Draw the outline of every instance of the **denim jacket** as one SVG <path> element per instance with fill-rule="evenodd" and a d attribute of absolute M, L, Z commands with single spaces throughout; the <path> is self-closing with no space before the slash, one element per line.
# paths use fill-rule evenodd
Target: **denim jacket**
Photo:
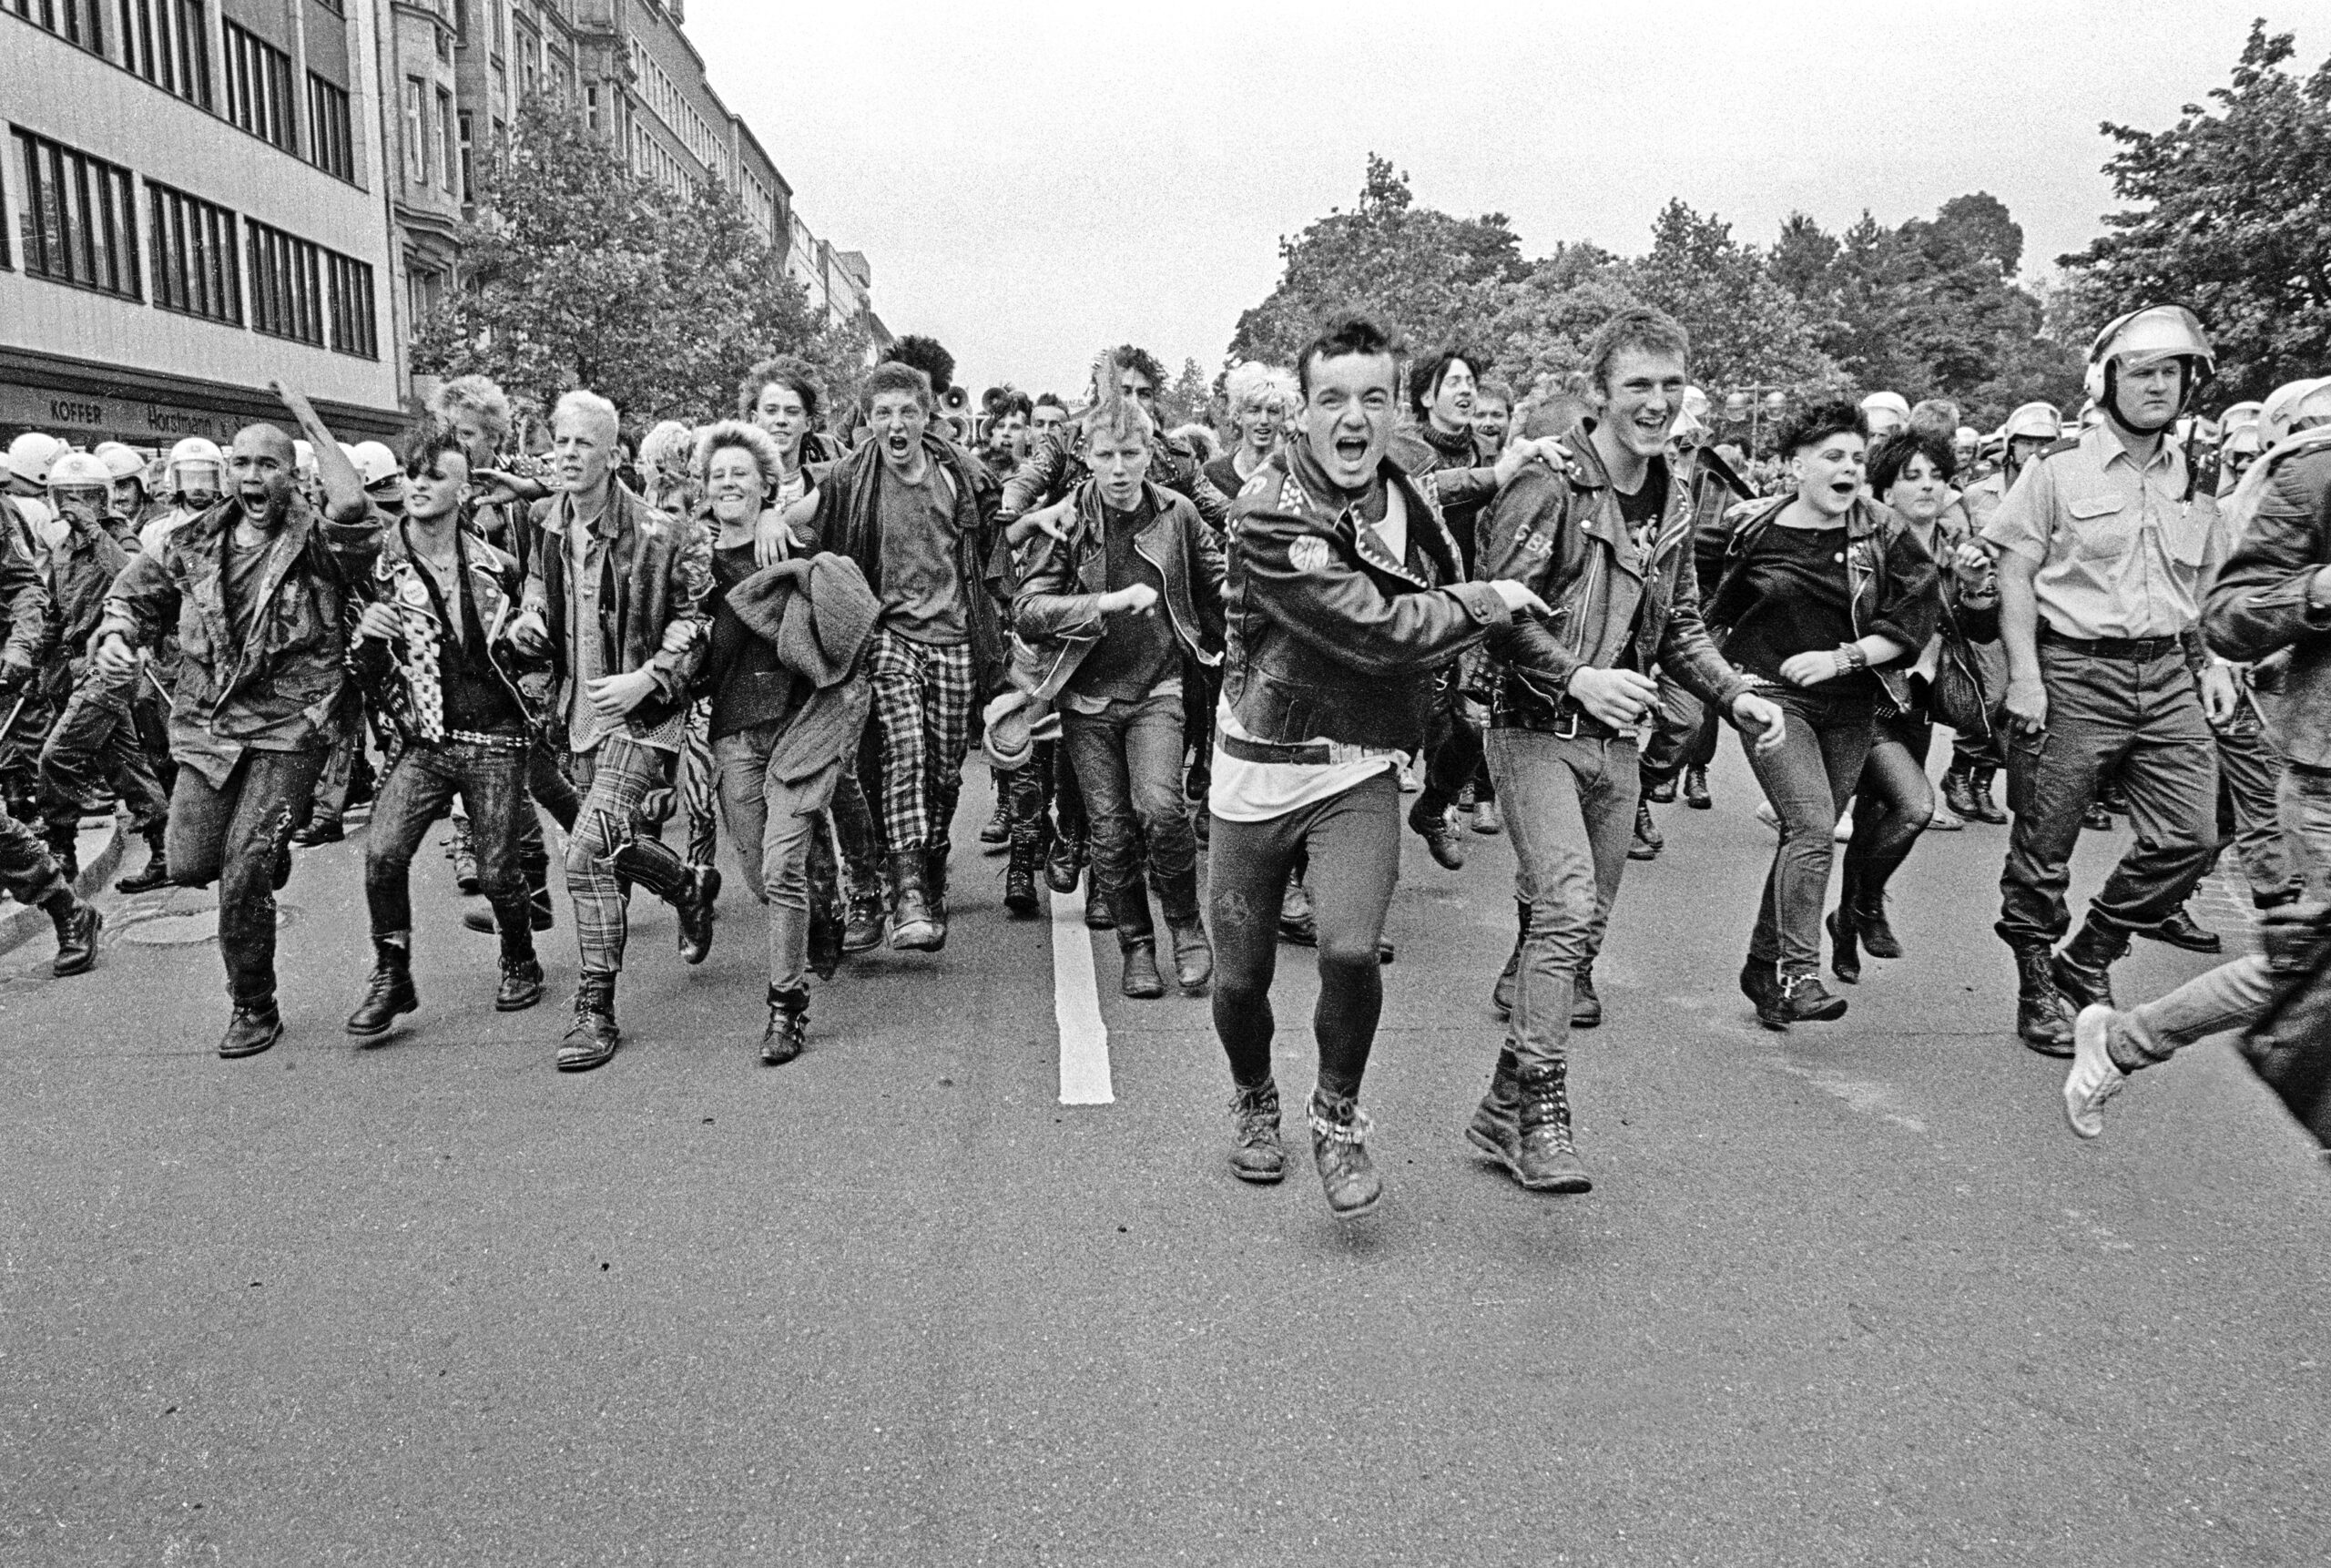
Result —
<path fill-rule="evenodd" d="M 618 481 L 607 506 L 616 524 L 603 554 L 598 597 L 603 671 L 609 676 L 647 668 L 655 674 L 658 689 L 626 716 L 626 731 L 636 737 L 653 733 L 687 703 L 687 688 L 709 637 L 711 577 L 709 540 L 697 524 L 657 511 Z M 542 619 L 556 687 L 552 709 L 562 716 L 569 711 L 575 671 L 572 650 L 566 647 L 567 604 L 574 592 L 568 535 L 574 524 L 569 498 L 563 494 L 534 504 L 532 515 L 540 535 L 524 589 L 524 610 Z"/>

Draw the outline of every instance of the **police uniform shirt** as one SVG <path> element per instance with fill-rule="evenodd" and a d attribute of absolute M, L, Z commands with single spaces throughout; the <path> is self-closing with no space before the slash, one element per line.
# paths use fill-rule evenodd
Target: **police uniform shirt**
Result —
<path fill-rule="evenodd" d="M 2181 635 L 2197 626 L 2202 588 L 2224 560 L 2228 546 L 2214 500 L 2191 486 L 2186 461 L 2173 442 L 2164 439 L 2143 468 L 2109 426 L 2101 424 L 2031 462 L 1981 531 L 1985 542 L 2035 563 L 2034 593 L 2041 620 L 2061 636 L 2083 640 L 2162 637 Z"/>

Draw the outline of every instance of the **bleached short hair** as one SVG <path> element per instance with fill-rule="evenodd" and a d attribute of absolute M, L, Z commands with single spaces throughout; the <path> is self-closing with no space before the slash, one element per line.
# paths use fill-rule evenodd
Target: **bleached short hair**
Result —
<path fill-rule="evenodd" d="M 1300 401 L 1292 372 L 1257 361 L 1244 361 L 1231 370 L 1226 378 L 1225 397 L 1234 422 L 1247 407 L 1276 400 L 1283 409 L 1293 409 Z"/>
<path fill-rule="evenodd" d="M 679 421 L 665 420 L 653 426 L 641 442 L 638 455 L 639 463 L 645 469 L 677 474 L 686 471 L 695 443 L 695 433 L 689 426 Z"/>
<path fill-rule="evenodd" d="M 753 458 L 761 474 L 765 487 L 774 490 L 783 478 L 783 456 L 774 438 L 758 425 L 737 420 L 723 420 L 703 429 L 696 438 L 692 473 L 699 485 L 707 481 L 712 458 L 723 449 L 743 449 Z"/>
<path fill-rule="evenodd" d="M 499 385 L 482 374 L 468 374 L 445 382 L 429 402 L 428 412 L 451 423 L 465 414 L 474 416 L 498 447 L 508 436 L 512 422 L 511 402 Z"/>
<path fill-rule="evenodd" d="M 620 415 L 612 402 L 598 393 L 584 389 L 574 389 L 558 398 L 553 414 L 554 430 L 559 421 L 571 416 L 596 421 L 605 425 L 611 443 L 620 435 Z"/>

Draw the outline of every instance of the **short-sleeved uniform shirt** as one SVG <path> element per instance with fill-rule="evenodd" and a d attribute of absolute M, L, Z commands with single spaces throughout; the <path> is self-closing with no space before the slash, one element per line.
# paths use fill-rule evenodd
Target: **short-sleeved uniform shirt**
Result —
<path fill-rule="evenodd" d="M 2042 621 L 2062 636 L 2082 639 L 2157 637 L 2182 635 L 2198 625 L 2201 591 L 2227 555 L 2227 544 L 2214 498 L 2190 485 L 2185 458 L 2173 443 L 2164 440 L 2143 469 L 2109 426 L 2101 425 L 2030 463 L 1981 531 L 1985 542 L 2038 564 L 2032 585 Z"/>

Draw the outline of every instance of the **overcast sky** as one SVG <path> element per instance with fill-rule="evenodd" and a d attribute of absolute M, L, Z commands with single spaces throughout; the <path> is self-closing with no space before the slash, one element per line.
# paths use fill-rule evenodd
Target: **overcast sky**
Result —
<path fill-rule="evenodd" d="M 2028 271 L 2086 243 L 2112 203 L 2100 120 L 2162 129 L 2227 76 L 2262 0 L 2031 0 L 1868 5 L 1681 0 L 1637 5 L 1375 4 L 1118 4 L 779 5 L 771 0 L 691 0 L 687 22 L 718 92 L 748 121 L 795 188 L 798 212 L 818 236 L 870 257 L 877 311 L 894 332 L 936 335 L 957 356 L 961 383 L 1073 391 L 1098 346 L 1132 339 L 1177 368 L 1186 355 L 1216 370 L 1240 312 L 1266 296 L 1278 275 L 1277 240 L 1357 196 L 1370 149 L 1410 173 L 1417 202 L 1457 213 L 1505 212 L 1531 257 L 1579 239 L 1637 255 L 1669 196 L 1733 221 L 1736 236 L 1767 244 L 1790 209 L 1806 209 L 1834 232 L 1868 209 L 1890 225 L 1978 188 L 2001 198 L 2026 230 Z M 2331 2 L 2314 0 L 2267 14 L 2310 70 L 2331 50 Z"/>

